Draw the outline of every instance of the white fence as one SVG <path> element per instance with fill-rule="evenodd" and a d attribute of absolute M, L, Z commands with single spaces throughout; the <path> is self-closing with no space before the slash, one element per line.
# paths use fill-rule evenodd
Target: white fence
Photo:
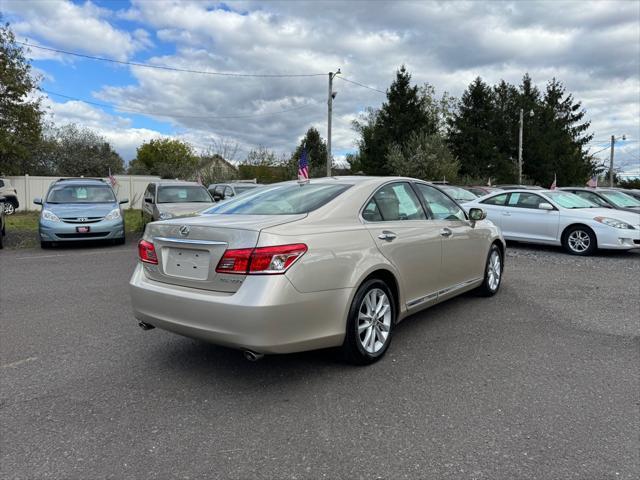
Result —
<path fill-rule="evenodd" d="M 33 199 L 37 197 L 44 197 L 51 183 L 61 177 L 45 176 L 11 176 L 7 177 L 17 191 L 19 205 L 18 211 L 35 210 L 41 208 L 33 203 Z M 114 187 L 118 200 L 129 199 L 129 204 L 124 208 L 141 208 L 143 194 L 149 182 L 157 180 L 161 177 L 153 176 L 123 175 L 114 175 L 118 184 Z"/>

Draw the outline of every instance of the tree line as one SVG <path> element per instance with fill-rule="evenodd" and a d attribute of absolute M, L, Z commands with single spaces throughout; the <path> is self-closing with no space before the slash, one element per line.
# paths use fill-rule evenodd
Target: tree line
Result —
<path fill-rule="evenodd" d="M 559 185 L 582 183 L 600 169 L 585 148 L 593 137 L 581 105 L 556 78 L 549 81 L 543 91 L 538 89 L 527 73 L 519 86 L 503 81 L 491 86 L 479 77 L 472 81 L 459 100 L 446 93 L 438 96 L 432 84 L 414 85 L 406 66 L 401 66 L 386 93 L 386 99 L 379 108 L 369 108 L 352 124 L 357 136 L 355 153 L 346 155 L 350 173 L 373 175 L 402 175 L 424 179 L 468 183 L 511 183 L 517 180 L 519 112 L 524 111 L 523 172 L 526 183 L 549 185 L 556 176 Z M 253 149 L 243 158 L 238 158 L 239 144 L 223 139 L 198 154 L 189 143 L 171 138 L 153 139 L 142 144 L 127 169 L 122 158 L 104 138 L 92 130 L 76 125 L 56 126 L 46 121 L 46 113 L 36 95 L 40 79 L 33 72 L 22 47 L 16 43 L 9 25 L 0 26 L 0 175 L 18 175 L 105 176 L 107 172 L 157 175 L 161 177 L 198 179 L 206 183 L 232 179 L 253 178 L 265 183 L 295 178 L 303 148 L 307 149 L 311 177 L 325 176 L 328 147 L 316 128 L 309 129 L 291 155 L 279 155 L 263 146 Z"/>

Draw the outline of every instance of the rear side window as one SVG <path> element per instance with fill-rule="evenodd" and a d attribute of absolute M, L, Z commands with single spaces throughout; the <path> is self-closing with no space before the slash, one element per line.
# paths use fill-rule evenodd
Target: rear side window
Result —
<path fill-rule="evenodd" d="M 426 215 L 417 197 L 409 184 L 405 183 L 394 183 L 396 184 L 385 185 L 376 192 L 363 211 L 363 218 L 368 221 L 390 221 L 413 220 L 426 220 Z"/>
<path fill-rule="evenodd" d="M 497 205 L 502 206 L 506 204 L 506 202 L 508 194 L 507 193 L 503 194 L 502 194 L 491 197 L 481 202 L 482 204 L 493 205 Z"/>
<path fill-rule="evenodd" d="M 255 193 L 249 192 L 244 195 L 206 211 L 205 213 L 245 215 L 287 215 L 308 213 L 321 207 L 341 194 L 348 189 L 351 185 L 335 184 L 309 183 L 311 184 L 285 184 L 257 190 Z"/>

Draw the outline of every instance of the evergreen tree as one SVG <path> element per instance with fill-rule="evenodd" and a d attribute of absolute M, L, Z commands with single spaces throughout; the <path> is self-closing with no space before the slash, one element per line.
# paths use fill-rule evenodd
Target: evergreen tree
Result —
<path fill-rule="evenodd" d="M 297 177 L 298 163 L 302 154 L 303 146 L 306 146 L 307 155 L 307 159 L 309 166 L 309 177 L 322 177 L 326 176 L 326 170 L 327 148 L 326 143 L 322 138 L 316 128 L 310 127 L 296 149 L 293 153 L 290 160 L 290 166 L 293 176 Z"/>
<path fill-rule="evenodd" d="M 450 120 L 450 128 L 448 141 L 451 150 L 460 162 L 460 174 L 474 178 L 487 178 L 495 172 L 497 152 L 492 129 L 494 116 L 492 89 L 478 76 L 463 94 L 457 111 Z"/>
<path fill-rule="evenodd" d="M 496 183 L 514 183 L 517 179 L 517 167 L 518 147 L 517 143 L 519 123 L 519 116 L 518 105 L 519 95 L 516 87 L 502 80 L 499 84 L 493 87 L 493 110 L 491 124 L 491 132 L 493 140 L 495 156 L 488 173 L 489 177 Z"/>

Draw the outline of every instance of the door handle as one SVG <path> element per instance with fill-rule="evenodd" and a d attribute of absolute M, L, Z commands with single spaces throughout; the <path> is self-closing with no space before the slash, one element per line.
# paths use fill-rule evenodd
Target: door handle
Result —
<path fill-rule="evenodd" d="M 382 231 L 382 233 L 378 235 L 379 240 L 392 241 L 398 236 L 393 232 L 389 231 L 385 230 L 386 231 Z"/>
<path fill-rule="evenodd" d="M 443 228 L 440 232 L 440 235 L 444 237 L 449 237 L 452 235 L 452 231 L 451 230 L 447 228 Z"/>

